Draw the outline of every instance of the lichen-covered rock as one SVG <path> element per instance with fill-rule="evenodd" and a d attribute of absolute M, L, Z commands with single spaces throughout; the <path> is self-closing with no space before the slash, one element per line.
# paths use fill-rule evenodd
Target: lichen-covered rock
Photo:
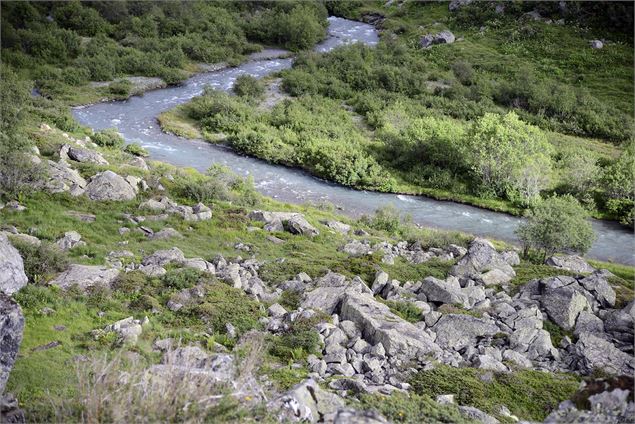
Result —
<path fill-rule="evenodd" d="M 598 302 L 605 308 L 614 306 L 616 301 L 616 293 L 609 283 L 608 278 L 613 277 L 613 274 L 606 270 L 595 271 L 594 273 L 578 281 L 582 286 L 593 295 Z"/>
<path fill-rule="evenodd" d="M 74 231 L 70 231 L 65 233 L 63 238 L 57 240 L 56 244 L 60 249 L 65 251 L 70 250 L 76 247 L 86 245 L 86 243 L 81 240 L 81 236 L 78 232 Z"/>
<path fill-rule="evenodd" d="M 422 37 L 421 38 L 419 43 L 422 48 L 429 48 L 434 45 L 441 44 L 450 44 L 455 41 L 455 37 L 453 33 L 447 30 L 445 30 L 435 34 L 428 34 Z"/>
<path fill-rule="evenodd" d="M 23 260 L 18 251 L 11 244 L 6 234 L 0 232 L 0 292 L 10 295 L 16 292 L 26 285 L 28 280 L 24 270 Z"/>
<path fill-rule="evenodd" d="M 108 165 L 108 161 L 105 160 L 101 154 L 95 151 L 71 146 L 68 146 L 66 153 L 69 159 L 82 163 L 91 163 L 103 165 Z"/>
<path fill-rule="evenodd" d="M 507 261 L 508 257 L 498 253 L 494 247 L 487 239 L 477 238 L 471 242 L 467 253 L 450 269 L 450 274 L 458 277 L 469 278 L 478 281 L 483 281 L 483 275 L 496 270 L 496 284 L 502 284 L 507 282 L 514 278 L 516 274 L 512 267 Z"/>
<path fill-rule="evenodd" d="M 339 221 L 332 220 L 328 220 L 323 222 L 324 225 L 333 230 L 339 233 L 343 234 L 347 234 L 351 231 L 351 226 L 347 224 L 345 224 Z"/>
<path fill-rule="evenodd" d="M 293 386 L 288 392 L 270 402 L 268 409 L 275 412 L 280 422 L 332 422 L 336 415 L 338 410 L 345 406 L 343 399 L 336 395 L 321 389 L 319 385 L 314 380 L 310 379 Z"/>
<path fill-rule="evenodd" d="M 569 255 L 567 256 L 553 256 L 548 258 L 545 262 L 545 264 L 559 269 L 562 269 L 577 273 L 590 273 L 596 270 L 586 262 L 582 257 L 575 255 Z"/>
<path fill-rule="evenodd" d="M 481 339 L 485 337 L 492 336 L 499 332 L 499 328 L 492 322 L 488 321 L 468 315 L 458 314 L 447 314 L 442 316 L 432 329 L 437 335 L 435 342 L 440 346 L 446 349 L 453 349 L 457 351 L 469 346 L 474 346 Z"/>
<path fill-rule="evenodd" d="M 116 201 L 131 200 L 136 197 L 135 189 L 122 177 L 115 173 L 109 170 L 99 173 L 92 177 L 85 190 L 86 194 L 91 200 L 100 201 Z"/>
<path fill-rule="evenodd" d="M 249 219 L 266 223 L 264 229 L 268 231 L 287 231 L 293 234 L 299 234 L 311 236 L 319 235 L 319 231 L 309 223 L 302 214 L 290 212 L 272 212 L 256 210 L 251 212 L 249 215 Z"/>
<path fill-rule="evenodd" d="M 142 264 L 147 266 L 150 265 L 163 266 L 173 262 L 177 263 L 181 263 L 186 259 L 183 253 L 178 247 L 172 247 L 174 248 L 163 250 L 159 250 L 154 252 L 154 253 L 143 258 Z"/>
<path fill-rule="evenodd" d="M 610 374 L 617 375 L 632 375 L 635 371 L 635 359 L 631 356 L 619 350 L 611 343 L 590 333 L 582 333 L 578 341 L 575 346 L 575 352 L 579 359 L 579 365 L 580 371 L 586 374 L 590 374 L 597 370 Z"/>
<path fill-rule="evenodd" d="M 110 287 L 120 273 L 118 269 L 101 266 L 97 266 L 73 264 L 65 271 L 60 274 L 48 284 L 57 286 L 63 289 L 67 289 L 76 286 L 81 289 L 85 290 L 91 287 Z"/>
<path fill-rule="evenodd" d="M 17 357 L 23 334 L 24 324 L 24 317 L 20 307 L 15 301 L 5 294 L 0 293 L 0 395 L 3 394 L 10 372 Z"/>
<path fill-rule="evenodd" d="M 44 188 L 52 193 L 68 192 L 74 196 L 78 196 L 84 193 L 85 188 L 87 184 L 86 180 L 79 174 L 79 172 L 73 169 L 64 161 L 54 162 L 49 160 L 46 167 L 48 179 L 44 183 Z"/>

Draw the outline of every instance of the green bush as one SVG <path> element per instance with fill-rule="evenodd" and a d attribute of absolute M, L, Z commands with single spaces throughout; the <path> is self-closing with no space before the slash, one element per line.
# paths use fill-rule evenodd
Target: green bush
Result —
<path fill-rule="evenodd" d="M 310 354 L 314 354 L 318 353 L 320 338 L 315 326 L 322 317 L 318 316 L 308 319 L 300 318 L 293 322 L 288 329 L 278 336 L 273 336 L 269 353 L 285 361 L 296 361 L 304 359 Z"/>
<path fill-rule="evenodd" d="M 233 86 L 233 90 L 235 94 L 242 97 L 246 97 L 255 99 L 259 99 L 264 95 L 265 91 L 265 86 L 260 80 L 253 77 L 249 75 L 240 75 L 236 80 Z"/>
<path fill-rule="evenodd" d="M 125 79 L 120 79 L 109 84 L 108 88 L 109 92 L 116 95 L 120 97 L 126 97 L 130 95 L 132 88 L 132 84 L 129 80 Z"/>
<path fill-rule="evenodd" d="M 583 254 L 589 250 L 595 238 L 595 234 L 591 224 L 588 220 L 588 214 L 575 198 L 569 195 L 559 197 L 554 196 L 540 202 L 526 212 L 526 221 L 518 226 L 516 233 L 523 244 L 526 256 L 530 249 L 535 249 L 543 253 L 543 258 L 558 252 L 577 252 Z"/>
<path fill-rule="evenodd" d="M 161 277 L 163 284 L 168 287 L 176 290 L 180 290 L 190 288 L 204 281 L 208 278 L 204 273 L 196 269 L 187 267 L 179 269 L 169 270 L 166 274 Z"/>
<path fill-rule="evenodd" d="M 124 151 L 135 156 L 143 157 L 147 157 L 149 156 L 149 152 L 139 144 L 135 143 L 130 143 L 125 146 Z"/>
<path fill-rule="evenodd" d="M 455 405 L 441 405 L 427 395 L 409 394 L 396 392 L 388 396 L 373 394 L 365 394 L 360 397 L 360 402 L 359 409 L 366 410 L 373 410 L 379 412 L 391 422 L 409 424 L 417 424 L 421 423 L 436 424 L 444 423 L 465 424 L 472 422 L 462 416 Z"/>
<path fill-rule="evenodd" d="M 119 133 L 116 128 L 109 128 L 97 132 L 93 134 L 92 139 L 96 144 L 102 147 L 111 148 L 121 148 L 124 144 L 124 140 Z"/>
<path fill-rule="evenodd" d="M 30 282 L 35 283 L 41 283 L 54 274 L 65 270 L 70 263 L 67 254 L 55 245 L 44 241 L 38 246 L 29 242 L 20 240 L 16 238 L 12 238 L 12 243 L 19 252 L 23 259 L 25 272 Z"/>
<path fill-rule="evenodd" d="M 226 331 L 225 323 L 231 323 L 236 329 L 239 336 L 247 331 L 260 327 L 258 319 L 265 315 L 259 302 L 250 298 L 244 294 L 243 290 L 234 288 L 222 283 L 215 283 L 206 287 L 206 295 L 203 303 L 191 309 L 191 314 L 202 319 L 212 328 L 215 333 L 224 334 Z"/>
<path fill-rule="evenodd" d="M 509 408 L 512 413 L 521 419 L 536 421 L 542 421 L 553 410 L 557 408 L 560 402 L 570 398 L 577 389 L 579 384 L 578 377 L 572 375 L 547 373 L 539 371 L 523 371 L 508 373 L 493 373 L 488 381 L 484 377 L 486 371 L 472 368 L 456 368 L 448 366 L 438 366 L 434 369 L 417 373 L 410 382 L 415 393 L 432 397 L 444 394 L 454 394 L 457 404 L 473 406 L 495 416 L 499 415 L 499 407 L 503 405 Z"/>

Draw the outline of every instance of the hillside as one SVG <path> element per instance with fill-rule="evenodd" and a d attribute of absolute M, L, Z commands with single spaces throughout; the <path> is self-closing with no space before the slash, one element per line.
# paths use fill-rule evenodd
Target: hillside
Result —
<path fill-rule="evenodd" d="M 179 83 L 192 74 L 249 62 L 251 53 L 275 46 L 296 54 L 293 67 L 262 79 L 238 75 L 231 94 L 207 88 L 201 96 L 160 116 L 165 129 L 230 145 L 241 152 L 307 171 L 350 187 L 433 195 L 515 213 L 550 203 L 513 197 L 512 191 L 488 191 L 460 159 L 466 150 L 444 150 L 482 139 L 521 140 L 516 147 L 537 142 L 550 153 L 537 158 L 530 147 L 509 172 L 533 160 L 550 165 L 550 183 L 535 195 L 572 194 L 582 203 L 578 236 L 588 224 L 587 213 L 627 221 L 632 202 L 629 139 L 632 126 L 632 40 L 617 23 L 614 32 L 602 33 L 601 13 L 561 24 L 522 19 L 527 4 L 513 4 L 502 17 L 493 17 L 487 2 L 450 11 L 448 3 L 302 2 L 72 2 L 2 2 L 2 39 L 0 143 L 0 422 L 190 422 L 468 423 L 557 422 L 626 422 L 635 411 L 633 388 L 634 267 L 589 260 L 566 251 L 529 246 L 524 251 L 506 242 L 422 227 L 390 204 L 357 218 L 328 202 L 286 203 L 260 194 L 252 176 L 216 163 L 205 172 L 158 161 L 151 144 L 123 138 L 116 129 L 93 129 L 80 124 L 70 111 L 73 105 L 125 98 Z M 309 50 L 327 36 L 329 14 L 373 22 L 382 32 L 377 47 L 354 45 L 319 54 Z M 576 98 L 568 113 L 504 103 L 499 96 L 504 86 L 561 106 L 564 97 Z M 421 49 L 421 37 L 447 28 L 457 36 L 455 42 Z M 590 49 L 588 39 L 605 38 L 603 49 Z M 566 56 L 548 50 L 556 41 L 570 53 Z M 517 75 L 530 69 L 533 80 L 529 84 Z M 523 35 L 503 43 L 516 27 Z M 608 204 L 620 204 L 620 218 Z"/>

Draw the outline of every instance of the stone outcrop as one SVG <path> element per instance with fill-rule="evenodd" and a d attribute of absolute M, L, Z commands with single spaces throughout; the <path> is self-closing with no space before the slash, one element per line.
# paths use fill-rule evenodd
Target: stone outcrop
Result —
<path fill-rule="evenodd" d="M 120 273 L 119 269 L 98 266 L 73 264 L 65 271 L 60 274 L 49 283 L 64 289 L 68 289 L 75 286 L 83 290 L 93 287 L 101 286 L 102 287 L 110 287 Z"/>
<path fill-rule="evenodd" d="M 577 273 L 590 273 L 596 270 L 587 263 L 584 259 L 579 256 L 575 255 L 569 255 L 567 256 L 553 256 L 546 259 L 545 264 L 556 268 L 565 270 Z"/>
<path fill-rule="evenodd" d="M 269 403 L 269 409 L 277 412 L 277 417 L 280 422 L 332 422 L 336 416 L 339 409 L 344 408 L 345 404 L 343 400 L 339 396 L 324 390 L 314 380 L 310 379 L 297 384 L 288 391 L 278 398 Z"/>
<path fill-rule="evenodd" d="M 580 359 L 579 364 L 579 370 L 585 374 L 592 374 L 596 369 L 609 374 L 626 375 L 632 376 L 635 372 L 635 361 L 633 357 L 619 350 L 611 343 L 590 333 L 582 333 L 578 341 L 575 346 L 575 352 Z"/>
<path fill-rule="evenodd" d="M 453 33 L 448 30 L 444 30 L 436 34 L 428 34 L 424 36 L 420 39 L 419 43 L 422 48 L 429 48 L 435 45 L 442 44 L 449 44 L 454 43 L 455 37 Z"/>
<path fill-rule="evenodd" d="M 17 357 L 23 334 L 24 322 L 24 317 L 20 307 L 15 301 L 5 294 L 0 293 L 0 396 L 4 393 L 9 374 Z"/>
<path fill-rule="evenodd" d="M 488 240 L 477 238 L 471 242 L 467 252 L 450 270 L 450 274 L 459 277 L 468 278 L 482 282 L 486 284 L 492 280 L 491 273 L 495 274 L 495 284 L 501 284 L 506 283 L 516 276 L 515 272 L 509 262 L 517 262 L 517 255 L 502 254 L 498 253 L 494 247 Z"/>
<path fill-rule="evenodd" d="M 468 315 L 458 314 L 448 314 L 442 316 L 436 324 L 432 328 L 436 333 L 437 336 L 435 342 L 441 347 L 458 351 L 467 347 L 476 345 L 479 339 L 492 336 L 499 332 L 499 328 L 494 323 Z"/>
<path fill-rule="evenodd" d="M 46 163 L 47 179 L 43 184 L 45 189 L 50 192 L 53 193 L 67 192 L 73 196 L 78 196 L 83 194 L 87 184 L 86 180 L 79 174 L 79 172 L 73 169 L 63 160 L 56 162 L 48 160 Z"/>
<path fill-rule="evenodd" d="M 101 165 L 108 165 L 108 161 L 104 159 L 101 154 L 93 150 L 71 146 L 69 145 L 63 145 L 59 155 L 63 158 L 65 157 L 71 160 L 82 163 L 91 163 Z"/>
<path fill-rule="evenodd" d="M 264 229 L 268 231 L 285 231 L 296 234 L 311 236 L 315 236 L 319 234 L 319 231 L 309 223 L 302 214 L 290 212 L 271 212 L 258 210 L 256 211 L 252 211 L 249 215 L 249 219 L 265 223 Z"/>
<path fill-rule="evenodd" d="M 6 234 L 0 232 L 0 292 L 10 295 L 18 291 L 27 284 L 28 280 L 24 270 L 23 260 L 18 251 L 11 244 Z"/>
<path fill-rule="evenodd" d="M 108 170 L 103 172 L 99 173 L 92 177 L 86 188 L 86 194 L 91 200 L 100 201 L 118 201 L 131 200 L 136 197 L 136 189 L 125 179 L 112 171 Z"/>

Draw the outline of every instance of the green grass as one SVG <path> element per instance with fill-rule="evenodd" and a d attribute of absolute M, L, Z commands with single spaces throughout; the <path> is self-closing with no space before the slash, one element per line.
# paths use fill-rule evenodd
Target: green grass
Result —
<path fill-rule="evenodd" d="M 579 384 L 579 377 L 567 374 L 555 374 L 538 371 L 521 371 L 509 373 L 492 373 L 487 371 L 471 368 L 455 368 L 447 366 L 437 366 L 434 370 L 421 371 L 414 376 L 411 382 L 415 393 L 432 397 L 444 394 L 454 394 L 458 404 L 474 406 L 500 419 L 499 407 L 504 404 L 512 413 L 521 419 L 536 421 L 542 421 L 562 401 L 570 398 L 577 389 Z"/>

